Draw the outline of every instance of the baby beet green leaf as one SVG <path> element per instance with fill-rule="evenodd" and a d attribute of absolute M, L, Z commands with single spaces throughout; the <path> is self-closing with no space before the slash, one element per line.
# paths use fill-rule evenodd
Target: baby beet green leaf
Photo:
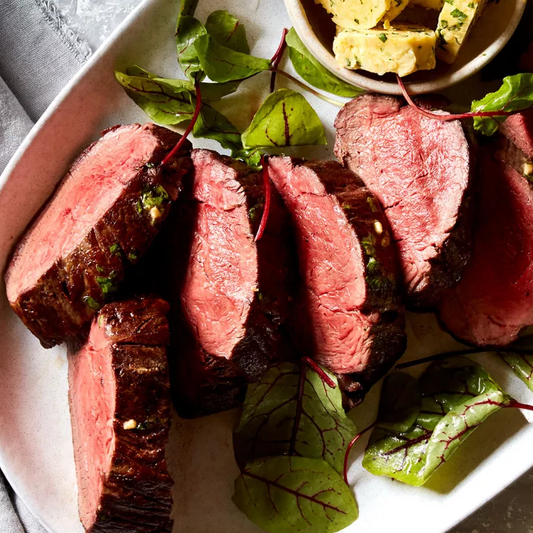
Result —
<path fill-rule="evenodd" d="M 302 95 L 289 89 L 280 89 L 267 97 L 253 118 L 252 122 L 242 136 L 242 141 L 245 148 L 264 147 L 283 147 L 290 146 L 327 144 L 325 132 L 318 116 L 314 110 Z"/>
<path fill-rule="evenodd" d="M 420 410 L 421 395 L 416 379 L 409 375 L 404 373 L 394 373 L 387 376 L 384 381 L 381 395 L 377 425 L 381 428 L 402 433 L 407 431 L 412 428 L 418 417 Z"/>
<path fill-rule="evenodd" d="M 347 417 L 343 408 L 341 392 L 338 386 L 332 388 L 324 382 L 318 374 L 306 365 L 298 365 L 286 362 L 271 367 L 257 384 L 249 385 L 240 423 L 234 433 L 234 444 L 237 462 L 242 465 L 254 458 L 278 455 L 300 456 L 323 459 L 339 472 L 342 472 L 345 449 L 356 432 L 353 422 Z M 333 374 L 323 369 L 329 378 L 337 385 L 337 380 Z"/>
<path fill-rule="evenodd" d="M 242 149 L 240 133 L 234 125 L 222 114 L 210 106 L 204 104 L 199 117 L 192 132 L 194 137 L 199 138 L 206 138 L 214 140 L 220 143 L 222 147 L 235 151 Z"/>
<path fill-rule="evenodd" d="M 289 56 L 296 71 L 303 79 L 313 86 L 339 96 L 346 97 L 356 97 L 364 91 L 347 83 L 337 77 L 319 63 L 312 55 L 302 42 L 293 27 L 288 33 L 286 37 L 286 41 L 289 48 Z"/>
<path fill-rule="evenodd" d="M 481 366 L 465 358 L 459 357 L 444 361 L 439 361 L 432 364 L 420 379 L 419 384 L 422 397 L 420 410 L 415 422 L 409 430 L 404 432 L 380 426 L 373 432 L 363 460 L 363 466 L 373 474 L 387 476 L 415 486 L 423 485 L 429 478 L 453 453 L 462 442 L 491 414 L 503 407 L 512 407 L 515 402 L 496 384 Z"/>
<path fill-rule="evenodd" d="M 202 68 L 206 75 L 214 82 L 225 82 L 246 79 L 260 72 L 270 69 L 271 64 L 269 60 L 259 58 L 243 53 L 238 52 L 220 44 L 210 35 L 204 34 L 196 39 L 194 45 Z"/>
<path fill-rule="evenodd" d="M 250 520 L 270 533 L 292 533 L 305 531 L 307 533 L 333 533 L 343 529 L 355 521 L 358 516 L 357 504 L 350 489 L 335 470 L 323 460 L 300 457 L 283 456 L 260 459 L 248 464 L 235 482 L 234 503 Z"/>
<path fill-rule="evenodd" d="M 201 81 L 205 76 L 200 63 L 194 44 L 198 37 L 206 34 L 206 28 L 193 16 L 198 2 L 198 0 L 182 0 L 176 26 L 176 36 L 178 60 L 183 71 L 190 81 Z"/>
<path fill-rule="evenodd" d="M 504 78 L 502 86 L 497 91 L 488 94 L 482 99 L 472 103 L 472 112 L 485 111 L 494 111 L 517 112 L 529 108 L 533 106 L 533 74 L 529 73 L 524 73 Z M 489 136 L 496 132 L 499 124 L 505 120 L 505 116 L 499 117 L 474 117 L 474 128 L 483 134 Z"/>
<path fill-rule="evenodd" d="M 119 72 L 115 72 L 115 76 L 126 92 L 143 111 L 155 122 L 165 125 L 176 125 L 184 121 L 191 119 L 194 111 L 194 105 L 191 100 L 192 93 L 190 87 L 170 84 L 165 81 L 146 76 L 132 76 Z"/>
<path fill-rule="evenodd" d="M 210 14 L 205 25 L 208 34 L 214 38 L 216 42 L 237 52 L 248 54 L 250 50 L 247 40 L 245 28 L 238 19 L 225 10 L 218 10 Z"/>
<path fill-rule="evenodd" d="M 195 90 L 193 83 L 187 80 L 162 78 L 153 73 L 149 72 L 137 65 L 133 65 L 126 69 L 126 76 L 145 78 L 164 85 L 173 87 L 179 90 L 188 90 L 193 94 Z M 201 83 L 202 100 L 208 102 L 215 102 L 220 100 L 226 96 L 233 93 L 238 89 L 240 82 L 229 82 L 225 83 Z"/>
<path fill-rule="evenodd" d="M 504 352 L 499 352 L 499 355 L 502 359 L 527 386 L 531 390 L 533 391 L 533 335 L 529 335 L 521 338 Z M 514 347 L 517 351 L 513 353 L 513 349 Z"/>

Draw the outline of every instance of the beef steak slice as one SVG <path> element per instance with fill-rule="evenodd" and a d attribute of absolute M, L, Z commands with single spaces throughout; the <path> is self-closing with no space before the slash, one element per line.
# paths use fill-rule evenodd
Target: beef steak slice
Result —
<path fill-rule="evenodd" d="M 108 129 L 98 141 L 87 148 L 75 161 L 40 215 L 31 226 L 16 249 L 6 274 L 7 296 L 13 309 L 45 348 L 51 347 L 77 334 L 81 326 L 90 320 L 123 278 L 126 266 L 137 261 L 153 239 L 179 192 L 182 176 L 190 170 L 190 142 L 186 142 L 184 147 L 165 168 L 158 165 L 180 138 L 179 134 L 152 124 L 134 124 Z"/>
<path fill-rule="evenodd" d="M 346 104 L 337 117 L 335 124 L 337 132 L 335 152 L 340 162 L 355 172 L 375 195 L 384 207 L 400 257 L 409 307 L 421 310 L 429 309 L 435 306 L 444 290 L 458 282 L 470 253 L 469 196 L 473 172 L 473 154 L 460 121 L 440 122 L 420 115 L 399 98 L 368 94 L 359 97 Z"/>
<path fill-rule="evenodd" d="M 291 215 L 296 236 L 301 284 L 296 306 L 295 331 L 298 343 L 304 352 L 337 374 L 348 374 L 351 378 L 343 380 L 344 384 L 351 382 L 350 389 L 361 394 L 374 382 L 387 372 L 404 351 L 406 343 L 403 312 L 397 289 L 398 273 L 396 252 L 391 242 L 389 225 L 377 199 L 352 172 L 333 161 L 304 162 L 286 157 L 273 157 L 269 163 L 270 177 L 281 195 Z"/>
<path fill-rule="evenodd" d="M 171 376 L 175 406 L 181 416 L 195 417 L 234 407 L 242 403 L 247 383 L 258 380 L 273 358 L 282 357 L 284 342 L 280 330 L 288 315 L 291 290 L 291 256 L 288 231 L 289 217 L 278 194 L 274 191 L 268 222 L 263 238 L 257 243 L 253 239 L 262 215 L 264 192 L 262 176 L 245 165 L 207 150 L 192 150 L 194 170 L 189 189 L 185 189 L 178 209 L 172 216 L 162 237 L 172 233 L 168 239 L 171 271 L 165 279 L 172 280 L 173 294 L 168 297 L 181 310 L 172 320 Z"/>
<path fill-rule="evenodd" d="M 521 112 L 510 116 L 500 125 L 499 129 L 501 133 L 517 146 L 521 151 L 525 153 L 528 158 L 533 159 L 533 108 L 531 108 Z"/>
<path fill-rule="evenodd" d="M 533 192 L 530 182 L 511 167 L 493 158 L 493 154 L 499 152 L 492 147 L 484 150 L 481 161 L 481 175 L 483 180 L 477 207 L 477 216 L 472 257 L 465 270 L 461 281 L 443 299 L 439 307 L 439 316 L 446 328 L 457 338 L 471 344 L 481 346 L 503 346 L 515 340 L 523 327 L 533 324 Z"/>
<path fill-rule="evenodd" d="M 168 311 L 168 303 L 154 297 L 141 297 L 135 299 L 107 304 L 93 320 L 87 340 L 80 345 L 69 342 L 69 397 L 77 478 L 80 519 L 87 532 L 160 533 L 171 531 L 172 483 L 165 461 L 165 446 L 168 439 L 171 415 L 171 408 L 166 347 L 169 341 L 169 329 L 165 315 Z"/>

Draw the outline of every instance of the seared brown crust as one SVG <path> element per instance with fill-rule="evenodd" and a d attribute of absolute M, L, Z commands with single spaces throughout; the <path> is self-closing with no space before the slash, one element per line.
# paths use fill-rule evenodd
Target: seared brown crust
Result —
<path fill-rule="evenodd" d="M 168 303 L 154 297 L 140 298 L 106 305 L 95 319 L 109 342 L 111 353 L 111 362 L 116 388 L 116 401 L 114 409 L 113 426 L 115 445 L 110 471 L 105 473 L 102 492 L 97 513 L 92 524 L 84 524 L 87 532 L 126 533 L 170 533 L 172 529 L 171 511 L 172 507 L 171 487 L 173 482 L 168 473 L 165 458 L 165 446 L 168 439 L 171 417 L 171 408 L 167 358 L 165 345 L 169 340 L 169 329 L 165 316 L 169 308 Z M 69 390 L 75 451 L 84 444 L 84 435 L 80 434 L 78 422 L 72 409 L 77 391 L 71 386 Z M 71 348 L 69 355 L 69 378 L 72 377 L 76 363 L 76 351 Z M 84 482 L 79 458 L 75 456 L 79 484 Z M 125 429 L 124 424 L 134 419 L 138 424 L 135 429 Z"/>
<path fill-rule="evenodd" d="M 63 257 L 58 257 L 52 267 L 29 290 L 17 295 L 16 301 L 10 301 L 11 306 L 31 332 L 37 336 L 44 348 L 50 348 L 78 334 L 82 325 L 90 320 L 105 301 L 107 297 L 97 279 L 107 279 L 114 285 L 120 283 L 129 264 L 136 263 L 158 232 L 161 222 L 166 218 L 170 204 L 177 198 L 182 178 L 191 168 L 189 153 L 192 145 L 187 141 L 171 163 L 162 168 L 158 165 L 180 138 L 179 134 L 152 124 L 142 126 L 158 139 L 158 147 L 123 190 L 121 195 L 94 227 L 89 228 L 86 235 L 73 252 Z M 158 186 L 162 186 L 169 196 L 160 209 L 161 215 L 155 222 L 148 209 L 139 208 L 142 195 Z M 12 276 L 24 275 L 16 271 L 17 257 L 25 247 L 26 237 L 17 247 L 6 274 L 6 284 L 9 285 Z M 73 164 L 72 169 L 82 160 L 90 156 L 94 143 L 79 156 Z M 28 230 L 28 235 L 39 222 L 42 214 Z M 52 203 L 62 184 L 48 202 Z"/>

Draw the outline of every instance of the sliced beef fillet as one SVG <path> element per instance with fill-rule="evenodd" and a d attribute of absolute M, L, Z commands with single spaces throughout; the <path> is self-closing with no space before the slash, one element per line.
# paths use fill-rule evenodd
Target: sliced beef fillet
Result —
<path fill-rule="evenodd" d="M 333 161 L 304 162 L 286 157 L 275 157 L 270 160 L 269 167 L 270 176 L 290 212 L 296 235 L 301 283 L 295 311 L 295 332 L 298 343 L 304 353 L 312 354 L 313 358 L 337 374 L 349 374 L 343 382 L 355 396 L 362 395 L 371 384 L 385 374 L 405 350 L 406 341 L 403 312 L 397 289 L 398 271 L 396 253 L 391 241 L 389 224 L 377 199 L 352 172 Z"/>
<path fill-rule="evenodd" d="M 26 325 L 40 340 L 44 347 L 51 347 L 77 334 L 81 326 L 89 321 L 122 279 L 127 265 L 136 262 L 155 236 L 172 203 L 178 195 L 182 178 L 190 169 L 190 142 L 186 142 L 183 150 L 163 168 L 159 164 L 180 138 L 179 134 L 152 124 L 143 125 L 134 124 L 108 129 L 100 139 L 85 150 L 73 164 L 42 212 L 28 230 L 16 249 L 6 274 L 7 296 L 12 307 Z"/>
<path fill-rule="evenodd" d="M 441 122 L 422 116 L 398 98 L 368 94 L 359 97 L 345 105 L 334 122 L 337 132 L 335 152 L 339 160 L 357 174 L 383 205 L 399 252 L 409 307 L 416 309 L 429 309 L 435 305 L 444 290 L 458 282 L 470 252 L 469 196 L 473 170 L 472 151 L 460 121 Z"/>
<path fill-rule="evenodd" d="M 255 243 L 254 238 L 263 210 L 264 187 L 261 173 L 253 172 L 245 165 L 207 150 L 192 150 L 194 170 L 188 190 L 186 185 L 178 210 L 172 214 L 165 231 L 160 237 L 172 234 L 165 242 L 169 243 L 171 259 L 168 263 L 173 269 L 169 277 L 175 285 L 171 301 L 178 303 L 181 312 L 172 321 L 173 334 L 171 364 L 171 376 L 175 406 L 182 417 L 195 417 L 235 407 L 242 401 L 247 383 L 258 380 L 273 358 L 280 357 L 284 346 L 280 329 L 287 316 L 291 289 L 289 235 L 289 217 L 278 194 L 274 191 L 266 230 L 261 240 Z"/>
<path fill-rule="evenodd" d="M 439 307 L 439 316 L 446 328 L 457 338 L 468 343 L 480 346 L 503 346 L 515 340 L 521 329 L 533 323 L 533 192 L 530 182 L 508 165 L 493 159 L 494 148 L 489 148 L 483 154 L 481 164 L 482 185 L 478 205 L 472 257 L 465 270 L 461 281 L 443 299 Z"/>
<path fill-rule="evenodd" d="M 499 127 L 500 132 L 512 142 L 528 157 L 533 159 L 533 108 L 529 109 L 508 117 Z"/>
<path fill-rule="evenodd" d="M 171 510 L 172 506 L 171 483 L 165 460 L 165 448 L 168 438 L 171 415 L 171 406 L 166 346 L 170 340 L 167 318 L 168 304 L 154 296 L 107 304 L 93 320 L 87 340 L 80 345 L 69 342 L 69 396 L 76 470 L 80 519 L 87 532 L 130 533 L 163 533 L 172 531 Z"/>
<path fill-rule="evenodd" d="M 490 149 L 496 159 L 510 166 L 518 172 L 518 173 L 531 180 L 533 179 L 533 158 L 529 157 L 512 142 L 507 138 L 496 134 L 496 139 L 492 142 L 490 142 Z"/>

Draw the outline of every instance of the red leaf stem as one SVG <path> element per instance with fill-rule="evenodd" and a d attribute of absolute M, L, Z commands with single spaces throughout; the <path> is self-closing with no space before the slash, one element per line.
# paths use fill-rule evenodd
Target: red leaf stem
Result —
<path fill-rule="evenodd" d="M 282 58 L 286 45 L 286 36 L 288 32 L 288 28 L 284 28 L 282 33 L 282 37 L 278 48 L 275 53 L 272 57 L 271 62 L 273 71 L 271 75 L 270 88 L 270 93 L 273 93 L 275 89 L 276 75 L 275 69 L 277 69 Z"/>
<path fill-rule="evenodd" d="M 415 103 L 410 96 L 400 76 L 397 74 L 397 82 L 406 101 L 415 111 L 424 116 L 429 118 L 444 122 L 461 119 L 479 117 L 496 117 L 509 116 L 520 111 L 486 111 L 470 112 L 459 114 L 448 114 L 444 115 L 433 113 L 422 108 Z"/>
<path fill-rule="evenodd" d="M 336 388 L 336 384 L 324 371 L 315 361 L 308 357 L 303 357 L 303 362 L 307 364 L 315 373 L 317 373 L 321 380 L 331 388 Z"/>
<path fill-rule="evenodd" d="M 350 453 L 353 447 L 360 438 L 366 433 L 374 428 L 377 423 L 377 420 L 366 428 L 362 430 L 359 434 L 356 435 L 348 445 L 345 455 L 344 462 L 344 479 L 346 484 L 348 484 L 348 464 Z"/>
<path fill-rule="evenodd" d="M 513 399 L 509 403 L 502 405 L 502 407 L 509 408 L 513 408 L 522 409 L 526 410 L 533 411 L 533 405 L 524 404 Z"/>
<path fill-rule="evenodd" d="M 196 99 L 196 104 L 194 113 L 189 124 L 189 125 L 180 139 L 171 151 L 167 155 L 163 160 L 161 164 L 162 166 L 166 165 L 181 148 L 185 142 L 188 136 L 192 131 L 197 120 L 202 106 L 202 100 L 201 96 L 200 83 L 199 81 L 195 81 Z"/>
<path fill-rule="evenodd" d="M 259 241 L 263 235 L 267 225 L 271 202 L 271 186 L 269 174 L 268 169 L 268 156 L 263 155 L 261 159 L 261 164 L 263 168 L 263 176 L 265 195 L 265 201 L 261 219 L 260 224 L 255 237 L 255 242 Z"/>

